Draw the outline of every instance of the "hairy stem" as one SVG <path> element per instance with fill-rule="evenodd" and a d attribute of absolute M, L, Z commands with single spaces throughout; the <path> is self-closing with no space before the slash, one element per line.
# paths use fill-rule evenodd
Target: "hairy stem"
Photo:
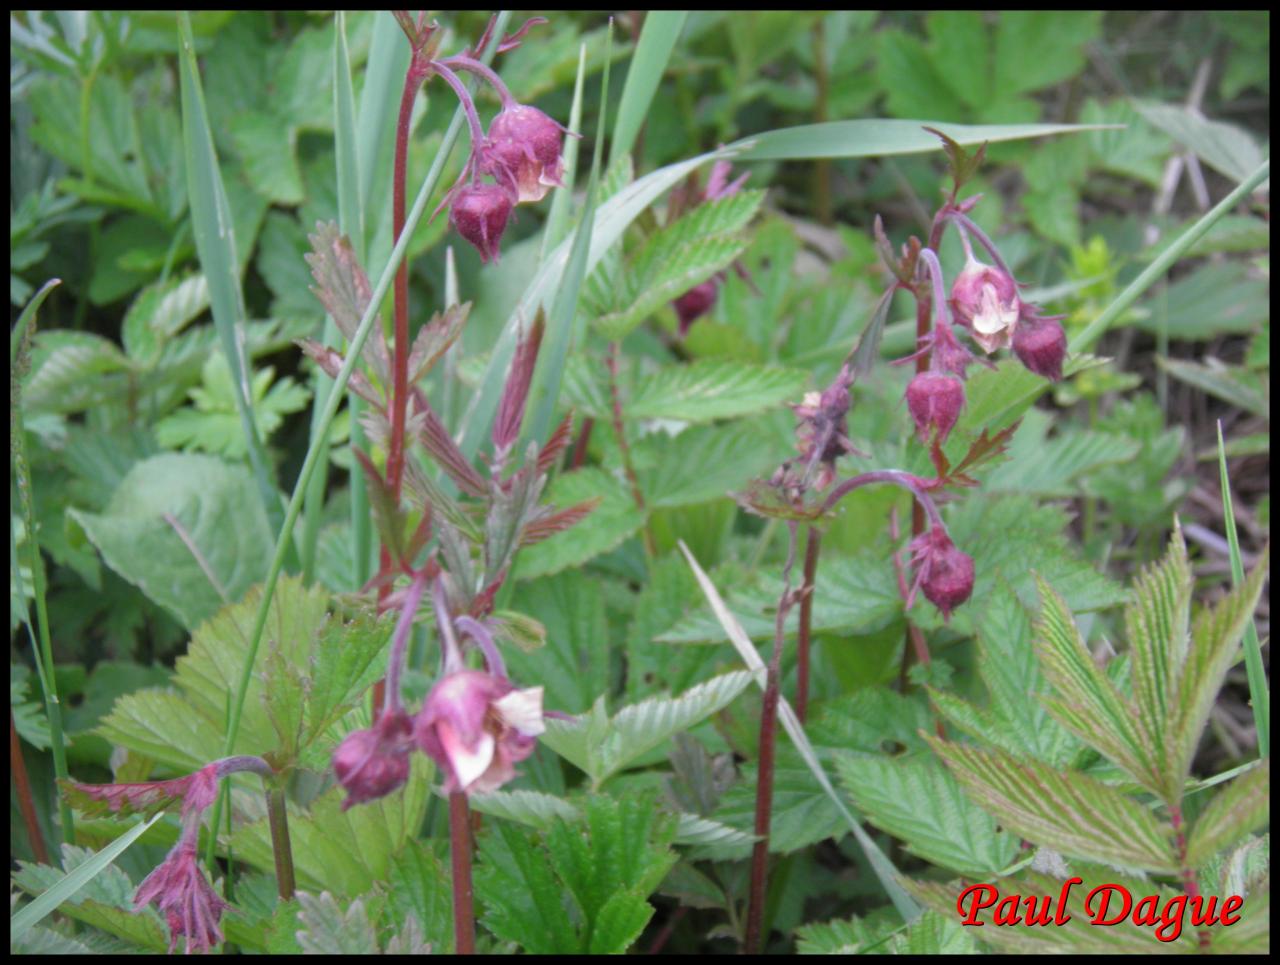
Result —
<path fill-rule="evenodd" d="M 486 65 L 465 55 L 461 54 L 435 62 L 437 69 L 441 66 L 448 68 L 466 70 L 474 73 L 489 83 L 499 95 L 504 109 L 516 106 L 517 102 L 513 95 L 495 71 Z"/>
<path fill-rule="evenodd" d="M 285 793 L 284 788 L 269 783 L 267 790 L 268 823 L 271 836 L 273 857 L 277 880 L 277 888 L 279 897 L 286 902 L 294 897 L 295 879 L 289 831 Z"/>
<path fill-rule="evenodd" d="M 453 913 L 456 955 L 475 954 L 475 937 L 471 858 L 471 840 L 467 797 L 463 791 L 453 791 L 449 797 L 449 815 L 453 901 Z"/>
<path fill-rule="evenodd" d="M 426 568 L 416 574 L 407 591 L 400 617 L 395 628 L 385 681 L 383 713 L 389 713 L 400 709 L 400 678 L 404 665 L 409 640 L 412 634 L 413 619 L 429 582 Z"/>
<path fill-rule="evenodd" d="M 623 464 L 624 470 L 630 486 L 633 499 L 642 516 L 647 516 L 646 505 L 634 467 L 626 437 L 623 419 L 623 413 L 618 384 L 618 343 L 614 341 L 609 344 L 607 362 L 612 409 L 612 421 Z M 646 555 L 651 560 L 656 552 L 652 535 L 646 522 L 641 532 Z"/>
<path fill-rule="evenodd" d="M 802 585 L 800 593 L 799 625 L 797 647 L 797 683 L 796 712 L 801 724 L 806 721 L 809 690 L 811 621 L 815 580 L 820 549 L 821 533 L 815 527 L 809 527 L 807 537 Z"/>
<path fill-rule="evenodd" d="M 34 805 L 32 793 L 17 731 L 15 718 L 11 705 L 11 770 L 22 816 L 27 832 L 33 855 L 39 864 L 50 864 L 49 857 Z"/>
<path fill-rule="evenodd" d="M 1183 889 L 1189 904 L 1199 902 L 1200 892 L 1194 869 L 1189 866 L 1187 859 L 1187 848 L 1186 827 L 1180 804 L 1171 804 L 1169 807 L 1170 821 L 1175 832 L 1175 843 Z M 1211 935 L 1207 928 L 1202 927 L 1197 929 L 1197 937 L 1200 953 L 1208 953 L 1210 949 Z"/>
<path fill-rule="evenodd" d="M 757 839 L 753 849 L 746 925 L 743 951 L 747 954 L 759 954 L 762 941 L 775 758 L 781 656 L 785 639 L 785 620 L 793 601 L 790 579 L 797 543 L 797 526 L 793 521 L 789 526 L 790 539 L 788 554 L 783 573 L 783 588 L 776 612 L 774 649 L 768 667 L 762 710 L 759 743 L 754 833 Z"/>

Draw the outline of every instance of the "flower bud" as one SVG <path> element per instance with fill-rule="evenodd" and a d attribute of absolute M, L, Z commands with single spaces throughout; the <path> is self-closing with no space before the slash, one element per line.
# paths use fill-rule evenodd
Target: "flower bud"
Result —
<path fill-rule="evenodd" d="M 971 331 L 978 344 L 988 353 L 1009 344 L 1010 331 L 1019 318 L 1020 302 L 1017 293 L 1017 285 L 1011 276 L 1002 270 L 982 263 L 970 257 L 964 269 L 955 279 L 951 294 L 951 304 L 957 320 Z"/>
<path fill-rule="evenodd" d="M 563 138 L 561 126 L 543 112 L 530 106 L 517 104 L 503 109 L 494 119 L 489 128 L 485 159 L 488 169 L 501 180 L 506 180 L 517 193 L 517 202 L 540 201 L 554 186 L 562 186 L 563 160 L 561 152 Z"/>
<path fill-rule="evenodd" d="M 682 338 L 686 336 L 693 322 L 711 310 L 718 298 L 718 287 L 715 280 L 711 279 L 697 285 L 687 291 L 672 303 L 679 320 L 679 333 Z"/>
<path fill-rule="evenodd" d="M 925 371 L 913 377 L 906 390 L 907 405 L 922 441 L 927 441 L 931 430 L 937 428 L 939 443 L 944 442 L 957 421 L 965 402 L 964 383 L 955 375 L 934 371 Z"/>
<path fill-rule="evenodd" d="M 488 184 L 473 184 L 459 190 L 454 196 L 451 207 L 450 220 L 461 236 L 478 249 L 482 262 L 499 261 L 499 242 L 507 224 L 513 205 L 508 192 L 498 185 Z"/>
<path fill-rule="evenodd" d="M 969 599 L 974 585 L 974 563 L 972 558 L 955 547 L 945 530 L 935 526 L 911 542 L 912 561 L 916 571 L 916 586 L 923 591 L 925 597 L 941 611 L 946 620 L 954 609 Z"/>
<path fill-rule="evenodd" d="M 1055 319 L 1032 315 L 1023 317 L 1015 328 L 1012 344 L 1013 351 L 1028 370 L 1054 381 L 1060 381 L 1062 377 L 1062 368 L 1067 346 L 1065 334 L 1059 322 Z"/>
<path fill-rule="evenodd" d="M 390 711 L 383 714 L 372 728 L 351 732 L 335 750 L 331 758 L 335 776 L 349 794 L 341 806 L 344 811 L 353 805 L 381 798 L 402 786 L 409 776 L 412 725 L 404 711 Z"/>

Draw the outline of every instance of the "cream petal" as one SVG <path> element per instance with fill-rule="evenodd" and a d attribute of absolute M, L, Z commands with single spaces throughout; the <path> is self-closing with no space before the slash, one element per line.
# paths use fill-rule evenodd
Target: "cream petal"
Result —
<path fill-rule="evenodd" d="M 491 704 L 506 725 L 527 736 L 537 736 L 545 731 L 542 709 L 544 687 L 539 686 L 522 690 L 514 690 Z"/>
<path fill-rule="evenodd" d="M 466 789 L 487 770 L 494 757 L 495 741 L 491 734 L 484 731 L 474 748 L 467 748 L 447 721 L 439 721 L 436 727 L 437 735 L 462 790 Z"/>

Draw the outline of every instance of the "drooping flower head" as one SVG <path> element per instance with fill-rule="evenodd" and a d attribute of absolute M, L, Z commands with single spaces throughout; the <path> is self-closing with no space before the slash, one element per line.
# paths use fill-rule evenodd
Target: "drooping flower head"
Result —
<path fill-rule="evenodd" d="M 515 776 L 514 765 L 532 755 L 538 735 L 545 731 L 542 709 L 543 687 L 519 690 L 504 676 L 483 671 L 462 669 L 445 675 L 434 685 L 414 723 L 414 735 L 419 747 L 441 766 L 445 775 L 444 790 L 483 793 L 496 789 Z"/>
<path fill-rule="evenodd" d="M 453 194 L 450 210 L 450 220 L 459 233 L 479 251 L 483 263 L 498 262 L 500 253 L 499 244 L 512 210 L 513 203 L 509 190 L 496 184 L 479 183 L 462 187 Z"/>
<path fill-rule="evenodd" d="M 926 442 L 932 430 L 937 429 L 939 442 L 944 442 L 957 421 L 965 402 L 964 384 L 958 377 L 949 373 L 931 370 L 919 373 L 909 382 L 906 392 L 907 405 L 922 440 Z"/>
<path fill-rule="evenodd" d="M 134 904 L 135 912 L 152 901 L 164 913 L 170 932 L 170 954 L 175 950 L 180 935 L 186 938 L 186 952 L 205 951 L 225 940 L 219 924 L 221 915 L 229 905 L 220 897 L 205 877 L 197 862 L 198 818 L 184 827 L 183 835 L 164 861 L 143 880 L 135 893 Z"/>
<path fill-rule="evenodd" d="M 1018 320 L 1021 304 L 1017 292 L 1017 284 L 1009 274 L 1000 269 L 980 262 L 970 254 L 962 271 L 956 278 L 953 284 L 950 303 L 958 321 L 971 331 L 975 340 L 987 354 L 1009 344 L 1013 327 Z"/>
<path fill-rule="evenodd" d="M 1047 317 L 1038 315 L 1034 306 L 1024 305 L 1022 313 L 1013 335 L 1012 347 L 1015 354 L 1028 370 L 1054 381 L 1060 381 L 1067 347 L 1067 340 L 1059 320 L 1062 316 Z"/>
<path fill-rule="evenodd" d="M 945 619 L 949 619 L 951 612 L 969 598 L 973 589 L 975 572 L 973 558 L 956 548 L 945 530 L 938 523 L 911 542 L 912 564 L 915 571 L 915 580 L 907 601 L 909 608 L 917 590 L 922 590 L 926 598 L 942 612 Z"/>
<path fill-rule="evenodd" d="M 338 745 L 332 756 L 332 765 L 338 781 L 349 792 L 341 807 L 344 812 L 353 805 L 381 798 L 402 786 L 408 778 L 410 767 L 409 754 L 412 749 L 412 723 L 404 710 L 396 709 L 381 714 L 372 728 L 352 732 Z"/>
<path fill-rule="evenodd" d="M 491 173 L 516 194 L 517 203 L 541 201 L 553 187 L 561 186 L 564 166 L 562 151 L 564 128 L 542 111 L 527 105 L 514 103 L 505 107 L 493 120 L 489 128 L 487 142 L 482 149 L 481 169 Z"/>

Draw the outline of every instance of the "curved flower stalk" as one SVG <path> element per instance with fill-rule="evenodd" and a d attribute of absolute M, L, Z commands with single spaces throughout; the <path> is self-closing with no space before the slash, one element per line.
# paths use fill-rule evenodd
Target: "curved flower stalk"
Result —
<path fill-rule="evenodd" d="M 186 952 L 207 951 L 224 940 L 219 920 L 229 904 L 220 897 L 199 866 L 197 851 L 200 824 L 205 811 L 215 803 L 220 779 L 232 773 L 248 771 L 269 779 L 275 775 L 270 765 L 260 757 L 236 756 L 214 761 L 190 775 L 167 781 L 97 785 L 67 782 L 64 786 L 72 802 L 82 811 L 108 810 L 113 814 L 149 813 L 181 803 L 182 830 L 178 841 L 163 861 L 139 884 L 134 897 L 135 913 L 153 901 L 165 917 L 170 933 L 169 953 L 175 951 L 179 938 L 185 938 Z M 283 822 L 282 801 L 270 792 L 268 802 L 282 898 L 292 897 L 292 863 L 288 851 L 287 828 L 282 841 L 278 838 L 277 812 Z"/>

